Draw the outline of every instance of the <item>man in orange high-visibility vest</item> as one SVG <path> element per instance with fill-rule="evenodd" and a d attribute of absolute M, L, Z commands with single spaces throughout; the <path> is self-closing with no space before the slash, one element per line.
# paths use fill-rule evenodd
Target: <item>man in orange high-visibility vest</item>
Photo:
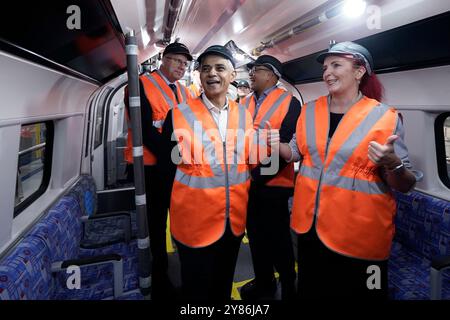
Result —
<path fill-rule="evenodd" d="M 251 251 L 255 278 L 241 288 L 241 296 L 243 300 L 262 300 L 273 299 L 276 289 L 276 282 L 274 276 L 274 270 L 278 272 L 281 285 L 281 299 L 290 301 L 295 295 L 295 269 L 294 254 L 289 224 L 290 220 L 290 213 L 288 207 L 288 199 L 293 195 L 294 179 L 294 165 L 280 158 L 279 162 L 280 166 L 277 172 L 271 175 L 264 175 L 264 166 L 260 165 L 252 170 L 252 181 L 249 196 L 247 228 L 247 234 Z M 282 142 L 289 142 L 295 131 L 295 126 L 301 110 L 300 102 L 287 91 L 278 84 L 282 74 L 282 63 L 274 57 L 269 55 L 262 55 L 253 63 L 247 65 L 250 69 L 250 74 L 251 87 L 254 92 L 241 100 L 241 104 L 245 105 L 253 117 L 254 129 L 259 130 L 266 128 L 266 122 L 269 122 L 274 129 L 279 129 Z"/>
<path fill-rule="evenodd" d="M 221 302 L 230 300 L 234 273 L 241 240 L 244 235 L 250 177 L 250 155 L 254 150 L 254 131 L 250 113 L 243 107 L 227 97 L 228 87 L 235 77 L 234 63 L 232 55 L 224 46 L 214 45 L 205 50 L 198 58 L 201 82 L 204 90 L 200 97 L 179 105 L 169 112 L 163 128 L 163 140 L 167 143 L 161 163 L 171 163 L 172 173 L 166 175 L 174 177 L 170 209 L 171 231 L 177 245 L 180 261 L 183 296 L 190 301 L 210 301 Z M 182 160 L 173 159 L 179 152 Z"/>

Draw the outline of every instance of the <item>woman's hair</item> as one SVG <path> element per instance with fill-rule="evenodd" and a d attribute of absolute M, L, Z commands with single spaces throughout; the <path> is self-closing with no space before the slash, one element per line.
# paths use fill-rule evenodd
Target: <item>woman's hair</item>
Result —
<path fill-rule="evenodd" d="M 372 71 L 371 76 L 366 72 L 360 82 L 359 88 L 362 93 L 369 98 L 374 99 L 381 102 L 384 96 L 384 88 L 375 73 Z M 364 66 L 364 61 L 355 60 L 355 67 Z"/>

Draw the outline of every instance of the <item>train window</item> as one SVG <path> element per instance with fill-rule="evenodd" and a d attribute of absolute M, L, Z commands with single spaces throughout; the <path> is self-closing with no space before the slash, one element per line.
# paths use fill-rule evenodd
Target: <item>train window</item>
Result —
<path fill-rule="evenodd" d="M 450 113 L 445 113 L 438 116 L 435 123 L 436 147 L 437 152 L 438 168 L 439 175 L 442 181 L 446 186 L 450 188 Z"/>
<path fill-rule="evenodd" d="M 21 131 L 20 145 L 18 157 L 18 168 L 16 184 L 14 218 L 46 190 L 49 181 L 51 165 L 51 153 L 53 137 L 53 122 L 41 122 L 22 126 Z"/>
<path fill-rule="evenodd" d="M 91 131 L 91 127 L 89 124 L 87 127 L 86 141 L 85 146 L 85 157 L 89 156 L 88 155 L 90 145 Z M 87 114 L 88 118 L 88 124 L 92 123 L 91 122 L 92 107 L 94 104 L 94 100 L 91 100 Z"/>
<path fill-rule="evenodd" d="M 450 115 L 449 118 L 448 116 L 444 122 L 444 124 L 443 128 L 444 134 L 445 152 L 447 171 L 447 176 L 450 177 Z"/>
<path fill-rule="evenodd" d="M 97 108 L 96 112 L 95 123 L 94 145 L 94 149 L 96 149 L 102 142 L 103 122 L 103 106 L 101 105 L 100 104 Z"/>

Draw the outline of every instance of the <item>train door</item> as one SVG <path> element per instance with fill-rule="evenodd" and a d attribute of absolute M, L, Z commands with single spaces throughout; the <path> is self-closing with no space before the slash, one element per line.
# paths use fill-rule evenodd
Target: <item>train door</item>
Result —
<path fill-rule="evenodd" d="M 91 172 L 96 182 L 98 190 L 103 190 L 105 187 L 105 150 L 106 146 L 105 133 L 105 117 L 107 100 L 112 89 L 111 87 L 106 86 L 97 94 L 91 106 L 90 114 L 92 122 L 90 124 L 90 132 L 92 132 L 90 144 L 91 156 Z"/>

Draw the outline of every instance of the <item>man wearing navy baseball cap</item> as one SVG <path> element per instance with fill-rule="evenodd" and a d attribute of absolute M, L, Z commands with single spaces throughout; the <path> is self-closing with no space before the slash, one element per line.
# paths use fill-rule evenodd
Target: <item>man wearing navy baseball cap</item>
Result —
<path fill-rule="evenodd" d="M 166 225 L 170 194 L 168 190 L 163 187 L 165 178 L 161 173 L 159 166 L 158 156 L 160 152 L 159 142 L 163 126 L 168 110 L 190 98 L 190 91 L 178 81 L 183 77 L 192 58 L 188 48 L 184 44 L 176 42 L 168 45 L 164 51 L 160 68 L 150 73 L 144 73 L 139 77 L 140 87 L 140 96 L 142 127 L 144 151 L 144 168 L 147 202 L 148 225 L 152 258 L 152 290 L 151 295 L 154 300 L 164 300 L 174 295 L 175 290 L 168 276 L 168 257 L 166 249 Z M 129 129 L 127 147 L 125 151 L 125 158 L 128 163 L 127 171 L 130 179 L 133 172 L 132 139 L 132 133 Z M 125 104 L 128 112 L 128 91 L 126 87 L 125 92 Z"/>
<path fill-rule="evenodd" d="M 168 45 L 163 52 L 163 57 L 169 54 L 175 55 L 180 54 L 185 56 L 188 61 L 192 61 L 193 59 L 188 48 L 184 44 L 177 42 L 175 42 Z"/>
<path fill-rule="evenodd" d="M 294 179 L 294 171 L 293 164 L 289 164 L 279 157 L 279 169 L 275 175 L 264 175 L 264 166 L 260 165 L 252 170 L 252 181 L 249 196 L 247 223 L 247 234 L 252 256 L 255 278 L 241 288 L 241 299 L 252 301 L 273 299 L 277 286 L 274 274 L 274 269 L 278 272 L 281 285 L 281 299 L 290 301 L 295 295 L 295 273 L 294 254 L 290 232 L 288 202 L 289 197 L 293 195 Z M 255 61 L 248 64 L 251 87 L 254 93 L 244 98 L 240 101 L 250 112 L 254 120 L 254 128 L 258 130 L 264 130 L 269 122 L 272 129 L 279 129 L 281 141 L 289 142 L 294 134 L 297 120 L 299 116 L 301 108 L 300 102 L 289 92 L 280 86 L 278 81 L 282 78 L 282 63 L 275 57 L 268 55 L 262 55 Z"/>
<path fill-rule="evenodd" d="M 197 58 L 197 62 L 198 60 L 200 66 L 201 66 L 203 59 L 208 56 L 219 56 L 227 60 L 232 64 L 233 70 L 234 71 L 235 66 L 235 62 L 232 54 L 226 47 L 219 45 L 214 45 L 209 47 Z"/>
<path fill-rule="evenodd" d="M 254 133 L 251 116 L 248 111 L 227 97 L 228 88 L 236 76 L 233 57 L 228 49 L 220 45 L 215 45 L 206 49 L 198 58 L 200 78 L 204 92 L 198 97 L 175 107 L 169 113 L 163 128 L 164 157 L 161 163 L 170 163 L 173 168 L 169 170 L 174 177 L 170 209 L 171 231 L 176 243 L 179 255 L 181 269 L 182 291 L 186 300 L 193 301 L 207 301 L 222 302 L 230 300 L 233 278 L 240 244 L 244 234 L 250 178 L 249 151 L 246 147 L 249 139 L 247 133 Z M 171 155 L 180 153 L 182 160 L 175 163 Z M 173 135 L 175 141 L 170 140 Z"/>
<path fill-rule="evenodd" d="M 277 77 L 279 80 L 282 76 L 282 65 L 280 61 L 276 58 L 272 56 L 268 55 L 263 55 L 259 57 L 258 57 L 256 61 L 254 62 L 248 63 L 247 66 L 250 70 L 254 67 L 257 66 L 264 66 L 266 67 L 274 73 Z"/>
<path fill-rule="evenodd" d="M 249 83 L 245 80 L 242 79 L 237 82 L 237 91 L 238 97 L 236 100 L 236 102 L 238 102 L 250 93 L 251 91 Z"/>

